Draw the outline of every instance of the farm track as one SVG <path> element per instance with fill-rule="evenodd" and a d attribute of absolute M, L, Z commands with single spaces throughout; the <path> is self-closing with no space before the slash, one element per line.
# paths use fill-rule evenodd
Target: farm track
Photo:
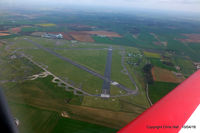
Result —
<path fill-rule="evenodd" d="M 146 90 L 146 95 L 150 105 L 151 107 L 153 105 L 150 99 L 149 94 L 149 90 L 148 85 L 147 83 Z"/>

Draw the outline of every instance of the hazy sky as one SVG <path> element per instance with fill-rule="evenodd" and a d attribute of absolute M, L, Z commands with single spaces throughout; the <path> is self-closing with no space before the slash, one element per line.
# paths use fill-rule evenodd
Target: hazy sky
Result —
<path fill-rule="evenodd" d="M 63 5 L 64 3 L 70 5 L 83 5 L 102 6 L 110 7 L 125 8 L 132 8 L 151 9 L 167 10 L 174 11 L 172 10 L 181 11 L 196 12 L 200 12 L 200 0 L 0 0 L 2 3 L 2 1 L 6 1 L 10 3 L 11 4 L 24 2 L 22 3 L 31 3 L 33 2 L 38 4 L 39 3 L 56 3 L 61 4 Z"/>

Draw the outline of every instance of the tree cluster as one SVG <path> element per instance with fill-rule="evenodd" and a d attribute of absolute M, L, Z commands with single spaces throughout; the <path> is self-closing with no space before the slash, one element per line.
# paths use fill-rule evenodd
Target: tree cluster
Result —
<path fill-rule="evenodd" d="M 153 66 L 152 64 L 147 64 L 143 67 L 143 71 L 145 75 L 146 80 L 148 84 L 152 84 L 154 82 L 153 77 L 151 71 L 151 70 Z"/>

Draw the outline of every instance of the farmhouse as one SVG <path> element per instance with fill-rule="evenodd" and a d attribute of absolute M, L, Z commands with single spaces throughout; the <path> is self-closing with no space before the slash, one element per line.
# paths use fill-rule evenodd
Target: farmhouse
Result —
<path fill-rule="evenodd" d="M 180 66 L 175 66 L 176 70 L 180 71 L 181 70 Z"/>
<path fill-rule="evenodd" d="M 173 72 L 177 78 L 181 78 L 184 77 L 182 73 Z"/>
<path fill-rule="evenodd" d="M 63 37 L 63 35 L 61 34 L 52 34 L 46 33 L 41 36 L 42 37 L 47 38 L 58 39 L 62 39 Z"/>
<path fill-rule="evenodd" d="M 194 65 L 198 71 L 200 68 L 200 63 L 198 62 L 194 62 Z"/>

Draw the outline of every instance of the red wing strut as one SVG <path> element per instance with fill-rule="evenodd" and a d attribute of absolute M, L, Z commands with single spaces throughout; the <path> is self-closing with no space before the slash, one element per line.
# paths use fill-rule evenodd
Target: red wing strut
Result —
<path fill-rule="evenodd" d="M 179 133 L 186 133 L 184 132 L 191 133 L 200 133 L 200 78 L 200 70 L 199 70 L 183 82 L 177 87 L 150 108 L 148 109 L 138 117 L 123 128 L 117 133 Z"/>

